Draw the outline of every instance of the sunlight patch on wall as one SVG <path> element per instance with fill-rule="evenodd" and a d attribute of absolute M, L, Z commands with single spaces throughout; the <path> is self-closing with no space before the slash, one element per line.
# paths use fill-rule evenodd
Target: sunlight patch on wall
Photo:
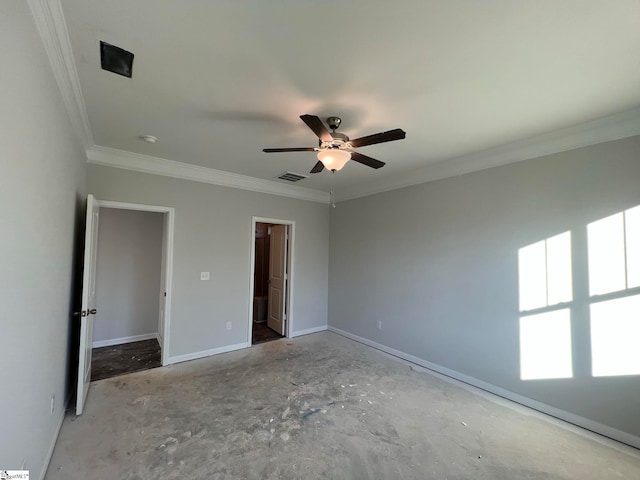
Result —
<path fill-rule="evenodd" d="M 640 206 L 625 211 L 626 243 L 627 277 L 627 288 L 640 287 Z"/>
<path fill-rule="evenodd" d="M 563 309 L 550 312 L 520 317 L 520 356 L 521 380 L 564 378 L 569 378 L 573 377 L 572 366 L 572 353 L 570 315 L 570 309 Z"/>
<path fill-rule="evenodd" d="M 592 375 L 596 377 L 605 376 L 640 375 L 640 297 L 637 290 L 640 285 L 640 205 L 589 224 L 587 228 L 589 273 L 589 290 L 592 302 L 590 306 L 592 369 Z M 597 295 L 613 294 L 616 298 L 599 302 Z"/>
<path fill-rule="evenodd" d="M 624 289 L 626 284 L 625 279 L 624 231 L 623 214 L 622 212 L 587 225 L 588 239 L 589 287 L 590 295 L 600 295 Z"/>
<path fill-rule="evenodd" d="M 591 336 L 592 358 L 592 376 L 604 376 L 635 375 L 640 374 L 640 295 L 629 297 L 591 304 Z"/>
<path fill-rule="evenodd" d="M 561 304 L 572 301 L 571 231 L 563 233 L 521 248 L 518 253 L 519 269 L 519 296 L 521 316 L 520 321 L 520 364 L 522 380 L 561 378 L 572 378 L 571 314 L 568 308 L 561 308 Z M 538 313 L 534 311 L 543 308 L 548 310 Z M 554 311 L 548 309 L 556 305 Z"/>
<path fill-rule="evenodd" d="M 640 286 L 640 206 L 593 222 L 587 226 L 589 275 L 589 287 L 590 295 L 600 295 Z"/>
<path fill-rule="evenodd" d="M 571 301 L 572 297 L 571 248 L 571 233 L 569 231 L 519 249 L 519 288 L 520 310 L 525 311 Z"/>
<path fill-rule="evenodd" d="M 519 288 L 520 310 L 524 311 L 542 307 L 547 305 L 547 280 L 546 257 L 546 241 L 543 240 L 534 244 L 524 247 L 519 250 Z"/>

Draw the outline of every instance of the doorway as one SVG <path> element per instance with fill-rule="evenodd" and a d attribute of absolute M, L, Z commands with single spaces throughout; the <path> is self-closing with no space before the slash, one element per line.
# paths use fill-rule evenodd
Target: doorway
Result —
<path fill-rule="evenodd" d="M 142 213 L 158 214 L 162 217 L 161 224 L 161 232 L 160 279 L 157 300 L 157 339 L 161 349 L 161 366 L 167 365 L 169 357 L 170 323 L 173 259 L 174 226 L 175 210 L 171 207 L 100 200 L 99 205 L 100 209 L 115 209 L 123 212 L 130 211 Z"/>
<path fill-rule="evenodd" d="M 293 233 L 294 223 L 273 219 L 267 219 L 254 217 L 252 221 L 251 274 L 251 305 L 249 319 L 249 335 L 248 342 L 253 345 L 289 336 L 291 320 L 290 310 L 292 283 L 292 264 Z"/>
<path fill-rule="evenodd" d="M 164 292 L 162 288 L 162 248 L 164 213 L 101 206 L 99 214 L 98 239 L 96 261 L 96 308 L 98 312 L 94 321 L 92 344 L 92 381 L 161 366 L 161 297 Z"/>
<path fill-rule="evenodd" d="M 139 370 L 150 365 L 149 356 L 153 358 L 153 366 L 167 365 L 169 356 L 170 312 L 174 225 L 174 208 L 167 207 L 96 200 L 92 195 L 88 195 L 86 221 L 81 311 L 73 313 L 80 318 L 80 327 L 76 415 L 82 413 L 92 377 L 94 346 L 97 356 L 100 349 L 106 349 L 112 356 L 106 361 L 118 363 L 120 357 L 124 359 L 140 355 L 140 361 L 133 364 L 133 370 L 118 364 L 114 369 L 116 374 Z M 125 247 L 117 232 L 110 232 L 111 240 L 103 241 L 102 250 L 107 242 L 114 252 L 107 256 L 107 268 L 114 270 L 110 273 L 112 286 L 111 304 L 107 309 L 105 302 L 99 309 L 97 303 L 104 286 L 96 283 L 98 259 L 101 248 L 98 241 L 101 225 L 104 230 L 109 222 L 100 222 L 100 216 L 109 217 L 109 212 L 122 214 L 128 212 L 134 214 L 134 222 L 128 224 L 130 230 L 140 230 L 132 228 L 142 217 L 135 217 L 135 213 L 150 213 L 155 225 L 155 259 L 149 263 L 154 264 L 156 274 L 146 286 L 131 271 L 136 269 L 137 255 L 144 255 L 145 245 L 138 245 L 138 250 Z M 123 305 L 126 314 L 138 314 L 138 298 L 146 288 L 148 302 L 144 304 L 153 312 L 149 319 L 151 332 L 143 333 L 126 330 L 132 326 L 120 325 L 101 339 L 94 338 L 94 322 L 104 321 L 106 316 L 117 317 L 122 314 Z M 112 262 L 121 252 L 125 252 L 125 258 L 118 262 Z M 131 351 L 139 346 L 142 350 Z M 107 325 L 108 331 L 113 325 Z"/>

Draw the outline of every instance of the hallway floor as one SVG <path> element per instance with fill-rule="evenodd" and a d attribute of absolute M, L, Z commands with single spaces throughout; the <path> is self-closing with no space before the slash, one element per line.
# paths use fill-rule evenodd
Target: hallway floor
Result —
<path fill-rule="evenodd" d="M 335 334 L 322 332 L 227 353 L 92 383 L 84 414 L 78 418 L 69 413 L 64 422 L 46 475 L 47 480 L 112 479 L 415 479 L 532 480 L 640 478 L 640 451 L 590 433 L 489 394 L 441 377 Z"/>
<path fill-rule="evenodd" d="M 269 327 L 266 322 L 257 323 L 255 322 L 253 323 L 252 338 L 252 345 L 279 339 L 284 337 Z"/>
<path fill-rule="evenodd" d="M 142 341 L 134 342 L 118 345 L 94 348 L 92 352 L 91 381 L 95 381 L 125 374 L 158 367 L 162 366 L 161 355 L 161 348 L 156 338 Z"/>

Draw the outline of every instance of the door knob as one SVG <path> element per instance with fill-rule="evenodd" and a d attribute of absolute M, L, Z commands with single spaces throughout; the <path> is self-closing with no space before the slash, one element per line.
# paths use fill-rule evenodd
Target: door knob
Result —
<path fill-rule="evenodd" d="M 93 308 L 95 309 L 87 310 L 89 311 L 86 313 L 90 314 L 94 314 L 94 316 L 97 312 L 97 309 Z"/>

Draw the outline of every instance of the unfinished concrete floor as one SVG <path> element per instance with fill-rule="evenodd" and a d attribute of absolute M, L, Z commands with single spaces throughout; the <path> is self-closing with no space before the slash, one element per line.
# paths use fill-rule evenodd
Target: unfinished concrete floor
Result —
<path fill-rule="evenodd" d="M 48 480 L 99 479 L 423 479 L 640 479 L 640 452 L 559 422 L 503 400 L 464 388 L 337 335 L 325 332 L 297 338 L 265 343 L 252 348 L 162 368 L 135 373 L 93 383 L 84 414 L 76 419 L 72 414 L 66 417 L 46 476 Z"/>

